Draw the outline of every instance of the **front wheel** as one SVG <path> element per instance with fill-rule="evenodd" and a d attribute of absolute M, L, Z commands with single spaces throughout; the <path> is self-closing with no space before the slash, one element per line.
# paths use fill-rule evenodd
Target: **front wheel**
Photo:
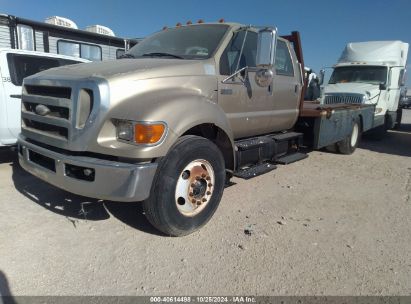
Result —
<path fill-rule="evenodd" d="M 218 207 L 223 192 L 225 180 L 225 168 L 222 154 L 216 145 L 209 140 L 201 137 L 189 135 L 181 137 L 160 162 L 153 183 L 150 196 L 144 203 L 145 215 L 153 226 L 167 235 L 176 236 L 181 236 L 189 234 L 200 228 L 208 222 Z"/>
<path fill-rule="evenodd" d="M 359 119 L 357 118 L 353 123 L 350 135 L 348 136 L 343 140 L 337 143 L 338 151 L 342 154 L 351 154 L 354 152 L 360 141 L 361 135 L 361 124 Z"/>

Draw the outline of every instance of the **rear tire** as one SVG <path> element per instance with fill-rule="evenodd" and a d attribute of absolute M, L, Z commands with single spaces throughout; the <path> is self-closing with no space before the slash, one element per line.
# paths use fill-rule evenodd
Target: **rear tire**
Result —
<path fill-rule="evenodd" d="M 337 141 L 337 146 L 339 153 L 348 155 L 353 153 L 358 145 L 360 141 L 362 132 L 361 129 L 361 124 L 360 119 L 356 118 L 353 123 L 350 135 L 345 138 L 345 139 L 338 142 Z"/>
<path fill-rule="evenodd" d="M 171 236 L 184 236 L 196 231 L 210 220 L 217 208 L 222 197 L 226 176 L 223 156 L 218 147 L 209 140 L 198 136 L 188 135 L 180 138 L 160 162 L 152 185 L 150 197 L 143 204 L 146 217 L 153 226 L 164 233 Z"/>

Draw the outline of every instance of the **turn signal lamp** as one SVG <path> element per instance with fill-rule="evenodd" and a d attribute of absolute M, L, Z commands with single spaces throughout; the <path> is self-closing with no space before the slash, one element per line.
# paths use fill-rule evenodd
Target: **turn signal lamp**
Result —
<path fill-rule="evenodd" d="M 165 128 L 164 124 L 160 123 L 152 124 L 144 124 L 136 123 L 134 129 L 134 139 L 136 143 L 141 144 L 154 144 L 160 141 L 160 140 L 163 136 L 165 129 Z"/>

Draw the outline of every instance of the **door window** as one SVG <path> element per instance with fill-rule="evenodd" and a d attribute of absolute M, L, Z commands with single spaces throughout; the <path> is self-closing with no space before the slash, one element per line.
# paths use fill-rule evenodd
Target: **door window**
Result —
<path fill-rule="evenodd" d="M 79 63 L 76 61 L 56 58 L 35 56 L 31 55 L 15 54 L 8 53 L 7 56 L 9 70 L 12 83 L 17 86 L 21 86 L 24 78 L 45 70 L 55 67 L 72 64 Z"/>
<path fill-rule="evenodd" d="M 285 41 L 279 40 L 277 40 L 276 55 L 275 66 L 277 75 L 294 76 L 294 72 L 293 65 L 289 50 Z"/>
<path fill-rule="evenodd" d="M 223 53 L 220 60 L 220 75 L 230 75 L 234 73 L 238 70 L 246 66 L 251 67 L 256 67 L 257 40 L 258 36 L 257 33 L 250 31 L 240 31 L 235 34 Z M 241 49 L 243 44 L 244 38 L 246 39 L 244 43 L 243 50 L 241 54 Z"/>
<path fill-rule="evenodd" d="M 18 37 L 19 49 L 28 50 L 30 50 L 34 51 L 35 50 L 34 37 L 34 32 L 32 27 L 25 25 L 18 24 L 17 27 Z"/>

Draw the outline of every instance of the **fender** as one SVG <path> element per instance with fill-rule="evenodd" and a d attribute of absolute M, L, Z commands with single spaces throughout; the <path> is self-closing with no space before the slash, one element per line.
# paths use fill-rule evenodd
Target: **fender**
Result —
<path fill-rule="evenodd" d="M 128 83 L 129 86 L 134 85 L 135 90 L 133 95 L 125 98 L 122 92 L 110 86 L 111 103 L 106 115 L 106 122 L 112 118 L 139 121 L 160 121 L 167 124 L 167 134 L 161 143 L 151 146 L 136 145 L 118 142 L 114 137 L 108 138 L 112 125 L 105 123 L 98 136 L 105 139 L 95 142 L 99 146 L 90 147 L 95 152 L 112 154 L 114 152 L 124 157 L 143 159 L 151 159 L 165 156 L 175 141 L 188 130 L 198 125 L 205 124 L 212 124 L 224 131 L 230 140 L 232 148 L 234 146 L 232 129 L 224 112 L 217 103 L 217 78 L 213 76 L 192 76 L 188 82 L 186 77 L 174 77 L 140 80 Z M 114 145 L 117 151 L 113 151 Z"/>

